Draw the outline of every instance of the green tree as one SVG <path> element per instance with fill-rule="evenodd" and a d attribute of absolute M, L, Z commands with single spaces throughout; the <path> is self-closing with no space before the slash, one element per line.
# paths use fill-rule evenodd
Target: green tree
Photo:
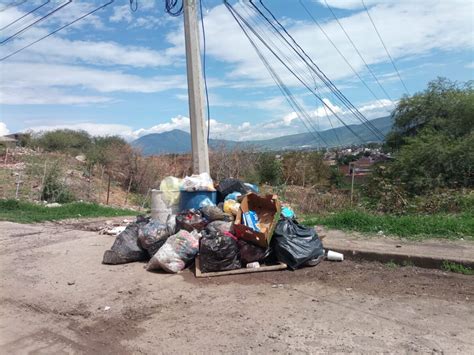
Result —
<path fill-rule="evenodd" d="M 469 135 L 472 131 L 474 126 L 474 94 L 473 81 L 469 81 L 465 83 L 460 83 L 451 81 L 445 78 L 440 78 L 430 82 L 426 90 L 411 97 L 405 97 L 401 99 L 393 113 L 394 121 L 394 125 L 392 130 L 388 136 L 386 142 L 388 147 L 395 151 L 401 148 L 407 142 L 407 138 L 415 136 L 425 129 L 441 133 L 449 137 L 455 138 Z"/>
<path fill-rule="evenodd" d="M 461 83 L 453 82 L 444 78 L 440 78 L 429 83 L 426 90 L 411 97 L 402 98 L 394 111 L 394 128 L 387 138 L 386 144 L 394 153 L 395 161 L 387 166 L 386 175 L 400 182 L 410 194 L 421 194 L 437 188 L 454 187 L 474 187 L 474 175 L 473 171 L 474 161 L 474 95 L 473 82 Z"/>
<path fill-rule="evenodd" d="M 282 172 L 282 165 L 280 160 L 276 157 L 274 153 L 267 152 L 269 153 L 262 153 L 259 158 L 258 161 L 257 173 L 259 177 L 259 182 L 268 184 L 276 186 L 281 184 L 283 175 Z"/>

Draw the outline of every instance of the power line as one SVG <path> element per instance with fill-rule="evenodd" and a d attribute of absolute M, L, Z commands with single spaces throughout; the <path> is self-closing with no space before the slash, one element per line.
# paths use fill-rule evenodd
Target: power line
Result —
<path fill-rule="evenodd" d="M 316 139 L 314 133 L 315 131 L 319 137 L 318 128 L 315 126 L 311 117 L 297 101 L 295 97 L 277 74 L 273 68 L 269 65 L 265 65 L 268 71 L 269 71 L 274 81 L 277 85 L 287 101 L 293 109 L 298 118 L 301 120 L 307 129 Z M 267 35 L 265 41 L 269 42 L 274 48 L 274 50 L 279 52 L 279 56 L 283 57 L 285 61 L 293 66 L 293 69 L 296 73 L 297 65 L 291 58 L 289 58 L 283 50 L 281 50 Z M 246 7 L 242 7 L 247 13 L 249 20 L 253 17 L 248 11 Z M 278 40 L 289 48 L 289 47 L 281 38 L 277 36 Z M 260 36 L 264 38 L 265 29 L 260 31 Z M 254 22 L 256 32 L 259 25 L 255 20 Z M 262 62 L 267 63 L 266 58 L 261 58 Z M 257 47 L 257 54 L 261 52 Z M 321 146 L 318 140 L 316 145 Z M 324 142 L 327 146 L 327 142 L 323 139 Z M 264 22 L 263 24 L 271 28 Z M 306 123 L 303 118 L 306 118 L 307 124 Z M 300 116 L 297 115 L 299 111 Z M 250 39 L 251 42 L 254 42 Z"/>
<path fill-rule="evenodd" d="M 289 37 L 299 50 L 303 53 L 305 57 L 309 59 L 313 66 L 311 66 L 298 50 L 291 45 L 292 48 L 305 63 L 308 67 L 312 69 L 316 74 L 341 101 L 360 122 L 364 124 L 377 136 L 377 133 L 375 128 L 365 117 L 335 85 L 316 64 L 312 59 L 291 35 L 270 10 L 269 8 L 264 5 L 262 0 L 260 0 L 260 3 L 284 32 Z M 261 12 L 255 4 L 250 0 L 251 4 L 268 23 L 277 30 L 277 33 L 289 43 L 288 41 L 266 16 Z M 379 134 L 383 137 L 383 134 Z"/>
<path fill-rule="evenodd" d="M 172 16 L 176 17 L 180 16 L 183 12 L 183 0 L 165 0 L 165 9 L 168 14 Z"/>
<path fill-rule="evenodd" d="M 283 64 L 288 71 L 301 83 L 317 98 L 327 107 L 336 118 L 358 138 L 363 142 L 365 141 L 355 132 L 338 116 L 336 112 L 323 101 L 322 98 L 317 95 L 312 88 L 299 77 L 275 52 L 265 41 L 248 23 L 228 2 L 227 0 L 223 0 L 229 10 L 231 10 L 241 19 L 252 32 L 265 46 L 278 60 L 282 64 Z"/>
<path fill-rule="evenodd" d="M 208 123 L 207 132 L 207 140 L 209 144 L 210 136 L 210 110 L 209 99 L 208 88 L 206 72 L 206 38 L 204 20 L 202 4 L 202 1 L 199 1 L 200 9 L 200 15 L 202 28 L 203 44 L 203 74 L 205 93 L 206 100 L 207 118 Z"/>
<path fill-rule="evenodd" d="M 67 2 L 56 8 L 52 11 L 28 25 L 14 34 L 4 40 L 0 42 L 0 44 L 3 44 L 17 36 L 22 33 L 26 31 L 30 28 L 34 26 L 36 24 L 42 21 L 55 13 L 71 3 L 72 1 L 73 0 L 68 0 Z"/>
<path fill-rule="evenodd" d="M 130 9 L 132 12 L 136 12 L 138 9 L 138 0 L 129 0 L 130 5 Z"/>
<path fill-rule="evenodd" d="M 237 18 L 237 15 L 255 35 L 259 37 L 252 28 L 231 5 L 224 1 L 225 5 L 253 47 L 262 62 L 271 75 L 276 85 L 277 85 L 287 101 L 310 134 L 315 138 L 316 142 L 318 142 L 318 139 L 322 141 L 327 145 L 327 143 L 321 135 L 316 131 L 311 130 L 308 126 L 304 119 L 300 116 L 301 115 L 308 119 L 309 119 L 309 115 L 302 109 L 296 101 L 293 95 L 286 85 L 282 81 L 281 79 L 264 56 L 256 44 L 242 24 Z M 298 116 L 298 112 L 301 114 Z"/>
<path fill-rule="evenodd" d="M 343 59 L 352 71 L 357 77 L 360 81 L 368 90 L 377 101 L 383 106 L 383 104 L 376 94 L 374 92 L 363 79 L 360 75 L 350 63 L 343 53 L 341 52 L 334 42 L 323 28 L 310 12 L 304 4 L 302 0 L 299 0 L 300 5 L 304 8 L 305 11 L 313 21 L 319 28 L 321 31 Z"/>
<path fill-rule="evenodd" d="M 69 23 L 64 25 L 52 32 L 38 39 L 6 56 L 2 58 L 0 58 L 0 62 L 5 60 L 18 53 L 24 50 L 45 39 L 55 34 L 65 28 L 70 26 L 79 21 L 91 15 L 99 10 L 104 8 L 109 5 L 113 3 L 115 0 L 110 0 L 110 1 L 103 5 L 91 11 Z"/>
<path fill-rule="evenodd" d="M 367 7 L 366 6 L 364 0 L 361 0 L 364 8 L 380 40 L 384 48 L 386 53 L 392 64 L 396 72 L 398 77 L 404 88 L 407 94 L 410 95 L 409 91 L 402 78 L 397 67 L 384 42 L 372 18 Z"/>
<path fill-rule="evenodd" d="M 22 19 L 35 12 L 41 8 L 46 5 L 51 1 L 49 0 L 46 1 L 46 2 L 42 4 L 30 11 L 18 18 L 17 19 L 1 28 L 0 31 L 2 31 L 7 28 L 16 23 Z"/>
<path fill-rule="evenodd" d="M 260 3 L 289 38 L 299 50 L 298 50 L 290 44 L 293 50 L 304 61 L 308 67 L 312 69 L 316 74 L 341 101 L 360 122 L 364 124 L 378 137 L 384 139 L 384 135 L 369 121 L 365 117 L 335 85 L 317 65 L 286 29 L 270 10 L 269 8 L 264 5 L 262 0 L 260 0 Z M 267 17 L 263 14 L 257 6 L 250 0 L 250 3 L 255 9 L 278 33 L 288 44 L 289 42 Z M 334 111 L 330 107 L 326 105 L 332 112 Z M 311 63 L 311 64 L 304 58 L 306 57 Z M 299 51 L 303 53 L 302 55 Z"/>
<path fill-rule="evenodd" d="M 346 37 L 352 45 L 355 50 L 360 58 L 363 62 L 365 66 L 368 70 L 386 96 L 392 101 L 394 101 L 392 99 L 385 89 L 382 85 L 377 78 L 375 74 L 369 66 L 361 54 L 359 50 L 337 17 L 332 9 L 328 4 L 326 0 L 324 0 L 325 4 L 344 33 Z"/>
<path fill-rule="evenodd" d="M 274 51 L 279 51 L 279 57 L 282 57 L 289 65 L 293 66 L 293 72 L 297 73 L 297 69 L 300 69 L 296 62 L 287 56 L 285 51 L 279 49 L 279 48 L 268 36 L 266 40 L 274 47 Z M 279 33 L 270 25 L 266 22 L 263 22 L 270 31 L 274 33 L 277 39 L 286 47 L 292 52 L 294 48 L 292 47 L 284 40 L 278 35 Z M 309 114 L 303 109 L 300 110 L 304 111 L 305 116 L 313 130 L 319 134 L 319 121 L 317 117 L 315 117 L 316 125 L 313 122 L 313 120 Z M 316 91 L 317 87 L 313 71 L 309 70 L 309 75 L 305 74 L 307 78 L 307 82 L 314 81 Z M 321 101 L 326 112 L 327 110 L 324 101 Z M 326 147 L 330 145 L 324 140 Z M 316 96 L 318 97 L 320 96 L 319 91 Z M 262 38 L 264 36 L 261 34 Z M 248 16 L 251 18 L 251 15 Z M 305 67 L 308 68 L 308 66 Z"/>

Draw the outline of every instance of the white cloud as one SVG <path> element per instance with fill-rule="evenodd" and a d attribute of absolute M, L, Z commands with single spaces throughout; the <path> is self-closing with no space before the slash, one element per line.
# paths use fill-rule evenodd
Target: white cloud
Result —
<path fill-rule="evenodd" d="M 436 50 L 446 51 L 470 48 L 474 46 L 472 38 L 472 4 L 468 1 L 455 0 L 451 1 L 432 1 L 428 7 L 425 1 L 402 1 L 392 2 L 367 0 L 366 4 L 370 7 L 370 12 L 393 58 L 399 59 L 418 56 Z M 233 80 L 242 82 L 248 86 L 262 85 L 269 86 L 274 84 L 262 63 L 236 23 L 223 4 L 213 8 L 205 17 L 205 22 L 207 37 L 207 53 L 220 61 L 228 63 L 233 67 L 226 75 Z M 308 21 L 292 21 L 288 27 L 289 31 L 329 77 L 334 80 L 353 78 L 354 74 L 313 22 Z M 341 16 L 340 20 L 367 62 L 371 65 L 388 62 L 387 56 L 363 8 L 346 16 Z M 367 76 L 365 66 L 333 18 L 326 22 L 322 21 L 322 26 L 341 51 L 350 61 L 353 67 L 363 76 Z M 167 35 L 168 39 L 175 47 L 167 50 L 167 54 L 182 55 L 184 51 L 183 37 L 180 29 Z M 300 87 L 302 83 L 298 82 L 269 54 L 270 61 L 287 84 Z M 296 60 L 296 55 L 290 55 L 291 51 L 281 44 L 281 40 L 269 33 L 268 29 L 263 27 L 259 29 L 276 44 L 285 55 Z M 359 0 L 350 0 L 337 6 L 348 8 L 357 8 L 356 3 L 360 4 Z M 245 2 L 234 5 L 243 15 L 248 17 Z M 222 43 L 233 44 L 223 51 Z M 302 75 L 307 75 L 307 69 L 300 68 Z M 335 6 L 339 1 L 331 1 L 330 4 Z"/>
<path fill-rule="evenodd" d="M 0 136 L 3 136 L 9 134 L 10 132 L 5 123 L 0 121 Z"/>
<path fill-rule="evenodd" d="M 326 6 L 326 2 L 331 7 L 335 8 L 351 10 L 358 9 L 363 7 L 362 2 L 359 0 L 317 0 L 314 2 L 319 2 L 322 6 Z M 372 4 L 377 2 L 377 0 L 365 0 L 364 3 L 365 3 L 367 7 Z"/>
<path fill-rule="evenodd" d="M 124 21 L 128 23 L 132 21 L 133 17 L 130 8 L 131 7 L 127 4 L 128 5 L 116 6 L 115 5 L 112 16 L 108 19 L 112 22 L 120 22 Z"/>
<path fill-rule="evenodd" d="M 54 105 L 67 105 L 90 104 L 95 104 L 111 102 L 115 99 L 103 96 L 85 95 L 78 95 L 70 94 L 62 90 L 58 90 L 54 88 L 42 88 L 40 96 L 37 89 L 26 87 L 8 87 L 1 85 L 0 96 L 0 104 L 7 105 L 41 105 L 45 104 Z"/>
<path fill-rule="evenodd" d="M 290 112 L 283 115 L 278 119 L 256 123 L 245 121 L 241 123 L 227 123 L 211 118 L 211 137 L 238 141 L 268 139 L 286 135 L 307 132 L 304 126 L 295 112 Z M 70 123 L 32 126 L 25 130 L 45 131 L 63 128 L 76 129 L 82 129 L 95 136 L 112 135 L 119 135 L 130 141 L 145 135 L 155 133 L 161 133 L 177 129 L 190 132 L 190 121 L 188 117 L 180 115 L 167 121 L 148 128 L 134 129 L 130 126 L 119 124 L 105 124 L 90 122 Z M 393 108 L 395 103 L 388 100 L 368 102 L 358 108 L 369 120 L 387 115 Z M 320 130 L 324 130 L 343 125 L 333 116 L 330 121 L 325 115 L 320 115 L 324 110 L 321 106 L 309 112 L 312 119 L 312 124 Z M 348 124 L 361 124 L 349 111 L 337 106 L 325 99 L 326 103 L 338 114 L 340 118 Z"/>
<path fill-rule="evenodd" d="M 173 63 L 173 59 L 164 53 L 144 47 L 122 45 L 115 42 L 75 40 L 70 40 L 59 37 L 50 37 L 31 47 L 26 51 L 20 53 L 15 56 L 16 60 L 31 60 L 33 58 L 41 62 L 48 57 L 48 63 L 55 62 L 68 62 L 66 63 L 80 62 L 98 65 L 125 65 L 131 67 L 156 67 L 169 65 Z M 32 41 L 33 37 L 26 37 L 11 43 L 6 46 L 5 53 L 12 53 L 16 50 L 21 48 Z"/>
<path fill-rule="evenodd" d="M 2 80 L 0 87 L 4 93 L 11 89 L 15 90 L 26 89 L 42 90 L 45 88 L 78 88 L 94 90 L 102 93 L 123 92 L 153 93 L 176 88 L 183 89 L 187 87 L 185 76 L 166 76 L 144 77 L 128 74 L 118 71 L 108 71 L 79 66 L 41 64 L 29 63 L 4 63 L 2 69 Z"/>

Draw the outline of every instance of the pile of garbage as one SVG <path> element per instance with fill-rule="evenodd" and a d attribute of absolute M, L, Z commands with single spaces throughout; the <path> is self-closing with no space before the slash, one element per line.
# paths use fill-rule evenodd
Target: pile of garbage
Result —
<path fill-rule="evenodd" d="M 205 173 L 180 179 L 173 177 L 167 177 L 161 182 L 160 190 L 153 190 L 151 216 L 147 217 L 139 216 L 119 234 L 111 248 L 104 253 L 103 264 L 120 264 L 141 261 L 148 261 L 147 270 L 163 270 L 173 273 L 179 272 L 194 263 L 195 259 L 199 258 L 200 271 L 204 273 L 234 270 L 244 268 L 258 268 L 270 265 L 285 264 L 291 271 L 304 266 L 316 266 L 325 256 L 323 245 L 315 229 L 299 224 L 293 211 L 290 206 L 282 205 L 277 195 L 261 195 L 257 186 L 234 179 L 224 179 L 215 186 L 209 175 Z"/>

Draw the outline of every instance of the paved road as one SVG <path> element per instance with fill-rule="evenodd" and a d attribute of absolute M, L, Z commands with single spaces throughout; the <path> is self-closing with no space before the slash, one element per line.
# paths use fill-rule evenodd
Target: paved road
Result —
<path fill-rule="evenodd" d="M 102 254 L 112 243 L 114 238 L 91 232 L 78 231 L 66 226 L 39 225 L 29 226 L 0 222 L 0 352 L 12 354 L 88 353 L 92 354 L 165 353 L 250 353 L 383 352 L 425 352 L 474 353 L 474 277 L 412 267 L 390 267 L 383 264 L 346 261 L 342 263 L 324 262 L 317 267 L 299 270 L 196 280 L 189 270 L 177 275 L 145 272 L 142 263 L 113 266 L 101 265 Z"/>

